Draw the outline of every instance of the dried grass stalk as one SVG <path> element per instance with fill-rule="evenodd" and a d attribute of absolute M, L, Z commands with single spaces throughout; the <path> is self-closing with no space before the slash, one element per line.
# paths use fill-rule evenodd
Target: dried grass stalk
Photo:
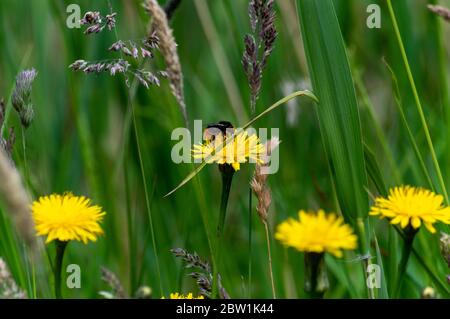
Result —
<path fill-rule="evenodd" d="M 267 185 L 267 178 L 268 176 L 265 172 L 267 169 L 272 151 L 278 146 L 280 142 L 277 136 L 273 138 L 267 142 L 265 146 L 266 150 L 266 154 L 264 154 L 263 164 L 257 164 L 255 168 L 255 172 L 250 184 L 251 187 L 258 200 L 257 211 L 260 218 L 263 223 L 267 223 L 268 213 L 269 208 L 271 203 L 271 194 L 270 189 Z"/>
<path fill-rule="evenodd" d="M 0 196 L 4 203 L 6 212 L 9 213 L 18 232 L 22 239 L 32 248 L 36 248 L 36 240 L 34 228 L 34 223 L 31 214 L 31 205 L 29 197 L 24 187 L 19 173 L 10 160 L 8 156 L 3 149 L 0 148 Z"/>
<path fill-rule="evenodd" d="M 153 19 L 149 36 L 153 36 L 154 31 L 159 39 L 159 49 L 164 58 L 167 68 L 167 73 L 170 84 L 171 90 L 177 101 L 183 116 L 186 126 L 188 125 L 188 117 L 184 97 L 183 76 L 178 54 L 177 51 L 177 45 L 171 29 L 169 26 L 167 17 L 165 11 L 161 7 L 156 0 L 146 0 L 144 4 L 145 9 Z"/>
<path fill-rule="evenodd" d="M 267 184 L 268 171 L 268 167 L 273 150 L 281 143 L 278 137 L 274 137 L 265 144 L 266 153 L 264 154 L 263 163 L 256 165 L 255 172 L 250 184 L 251 188 L 258 200 L 257 211 L 261 221 L 264 225 L 268 256 L 269 273 L 272 291 L 272 297 L 276 299 L 276 292 L 274 280 L 270 244 L 268 221 L 268 213 L 272 198 L 270 189 Z"/>

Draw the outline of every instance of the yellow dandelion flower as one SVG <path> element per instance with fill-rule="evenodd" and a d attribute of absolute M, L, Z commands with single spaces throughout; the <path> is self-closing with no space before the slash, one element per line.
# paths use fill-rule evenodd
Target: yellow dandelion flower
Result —
<path fill-rule="evenodd" d="M 401 186 L 390 189 L 389 194 L 387 198 L 381 197 L 376 198 L 375 205 L 371 207 L 370 215 L 374 216 L 377 215 L 382 218 L 387 217 L 391 224 L 400 224 L 400 228 L 405 228 L 410 225 L 417 230 L 423 223 L 428 230 L 433 234 L 437 231 L 432 225 L 439 221 L 450 225 L 450 208 L 443 205 L 443 196 L 436 194 L 433 192 L 425 189 L 408 186 Z"/>
<path fill-rule="evenodd" d="M 278 225 L 275 237 L 277 240 L 281 241 L 283 245 L 292 247 L 300 251 L 310 253 L 319 253 L 328 252 L 338 257 L 342 257 L 342 249 L 351 250 L 357 248 L 357 237 L 349 225 L 345 224 L 343 218 L 333 213 L 327 214 L 321 209 L 317 213 L 311 212 L 306 212 L 302 210 L 298 214 L 299 220 L 291 218 Z"/>
<path fill-rule="evenodd" d="M 228 164 L 232 165 L 232 166 L 236 172 L 240 169 L 240 164 L 250 160 L 255 163 L 263 164 L 263 157 L 265 153 L 265 146 L 259 142 L 259 138 L 255 134 L 249 135 L 247 131 L 245 131 L 228 138 L 233 138 L 233 141 L 227 141 L 227 138 L 223 138 L 218 134 L 215 139 L 207 141 L 203 144 L 198 144 L 194 145 L 192 150 L 194 159 L 201 159 L 207 163 Z"/>
<path fill-rule="evenodd" d="M 186 295 L 185 295 L 178 293 L 171 293 L 169 299 L 204 299 L 204 296 L 200 295 L 198 297 L 194 297 L 193 294 L 194 293 L 189 293 Z"/>
<path fill-rule="evenodd" d="M 79 197 L 69 193 L 62 195 L 55 194 L 41 197 L 32 204 L 32 212 L 36 230 L 38 235 L 47 236 L 46 243 L 56 240 L 65 242 L 72 240 L 82 241 L 85 245 L 88 241 L 96 241 L 98 235 L 104 234 L 99 224 L 105 214 L 100 206 L 92 206 L 89 199 L 83 196 Z"/>

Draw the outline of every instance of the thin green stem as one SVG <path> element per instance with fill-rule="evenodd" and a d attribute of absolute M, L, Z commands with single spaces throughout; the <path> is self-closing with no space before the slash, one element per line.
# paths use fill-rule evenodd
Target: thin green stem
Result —
<path fill-rule="evenodd" d="M 363 248 L 359 251 L 364 255 L 370 255 L 370 246 L 367 234 L 365 229 L 369 229 L 368 222 L 367 218 L 365 220 L 358 218 L 356 222 L 357 227 L 356 229 L 360 243 L 360 247 Z M 366 258 L 363 258 L 361 264 L 365 282 L 367 281 L 369 275 L 367 271 L 368 261 Z M 375 296 L 374 287 L 367 285 L 367 297 L 372 300 Z"/>
<path fill-rule="evenodd" d="M 406 273 L 408 261 L 411 254 L 413 242 L 417 231 L 408 228 L 405 233 L 403 249 L 401 258 L 400 263 L 398 268 L 399 270 L 397 278 L 397 280 L 394 287 L 393 296 L 394 298 L 398 298 L 400 291 L 402 280 L 404 277 Z"/>
<path fill-rule="evenodd" d="M 36 277 L 36 269 L 34 260 L 31 260 L 31 264 L 32 270 L 31 268 L 32 274 L 32 298 L 35 299 L 37 298 L 37 294 Z"/>
<path fill-rule="evenodd" d="M 374 125 L 375 133 L 386 157 L 387 163 L 388 163 L 393 174 L 393 178 L 396 184 L 401 184 L 401 178 L 396 165 L 392 152 L 389 147 L 386 141 L 387 141 L 385 134 L 376 116 L 374 111 L 374 107 L 370 99 L 369 95 L 363 82 L 361 76 L 359 72 L 354 72 L 355 76 L 354 78 L 356 86 L 360 93 L 362 100 L 362 104 L 366 109 L 373 125 Z"/>
<path fill-rule="evenodd" d="M 127 90 L 127 98 L 129 106 L 131 109 L 132 118 L 132 122 L 134 129 L 134 133 L 136 141 L 136 145 L 138 156 L 139 163 L 143 186 L 145 199 L 146 208 L 149 221 L 151 234 L 152 244 L 154 252 L 156 262 L 156 269 L 159 282 L 160 295 L 163 296 L 163 292 L 159 259 L 157 249 L 152 216 L 149 199 L 148 192 L 147 180 L 144 167 L 143 158 L 141 149 L 136 117 L 135 110 L 131 98 L 131 92 Z M 113 13 L 111 2 L 112 1 L 108 0 L 108 5 L 110 9 L 110 13 Z M 117 28 L 114 28 L 115 36 L 117 42 L 118 38 Z M 121 52 L 121 58 L 123 55 Z"/>
<path fill-rule="evenodd" d="M 127 225 L 128 240 L 129 258 L 129 273 L 130 287 L 131 291 L 135 291 L 137 287 L 136 286 L 136 251 L 134 231 L 134 218 L 131 205 L 130 193 L 130 189 L 129 174 L 127 168 L 127 157 L 125 154 L 125 158 L 123 162 L 124 179 L 125 201 L 126 205 Z"/>
<path fill-rule="evenodd" d="M 224 225 L 225 225 L 226 213 L 228 202 L 231 186 L 232 181 L 234 173 L 234 169 L 226 163 L 226 167 L 223 169 L 226 170 L 222 172 L 222 190 L 221 197 L 220 212 L 217 230 L 217 236 L 219 239 L 222 237 Z"/>
<path fill-rule="evenodd" d="M 305 263 L 305 290 L 309 295 L 310 299 L 322 299 L 325 292 L 325 285 L 321 281 L 321 276 L 326 275 L 321 272 L 325 271 L 324 266 L 324 253 L 305 253 L 304 259 Z"/>
<path fill-rule="evenodd" d="M 27 162 L 26 143 L 26 138 L 25 133 L 26 131 L 22 124 L 21 126 L 21 135 L 23 154 L 23 160 L 24 172 L 24 176 L 25 184 L 28 185 L 29 181 L 29 175 Z"/>
<path fill-rule="evenodd" d="M 395 104 L 400 115 L 400 118 L 406 130 L 410 144 L 413 147 L 414 153 L 419 163 L 421 171 L 429 186 L 435 192 L 435 187 L 426 166 L 422 155 L 420 151 L 414 136 L 406 118 L 403 107 L 400 94 L 400 90 L 398 84 L 397 78 L 393 70 L 387 62 L 384 59 L 383 61 L 391 75 L 394 93 L 395 100 Z"/>
<path fill-rule="evenodd" d="M 440 168 L 431 138 L 430 134 L 423 110 L 419 96 L 416 87 L 413 76 L 411 71 L 402 39 L 395 15 L 392 5 L 391 0 L 387 0 L 389 12 L 393 25 L 399 47 L 406 71 L 407 75 L 413 94 L 417 109 L 425 135 L 429 149 L 439 182 L 440 186 L 445 198 L 447 205 L 449 202 L 448 195 Z"/>
<path fill-rule="evenodd" d="M 219 289 L 219 275 L 218 266 L 221 260 L 220 258 L 222 254 L 222 238 L 224 226 L 225 225 L 226 213 L 231 186 L 234 173 L 234 170 L 232 166 L 228 164 L 224 164 L 219 166 L 221 172 L 222 178 L 222 187 L 220 208 L 218 224 L 217 229 L 217 235 L 215 249 L 215 264 L 213 270 L 213 295 L 216 299 L 219 295 L 218 291 Z"/>
<path fill-rule="evenodd" d="M 56 246 L 55 266 L 54 269 L 54 283 L 55 297 L 58 299 L 62 299 L 61 288 L 61 274 L 63 262 L 64 255 L 67 244 L 67 242 L 65 241 L 60 241 L 58 240 L 55 242 Z"/>
<path fill-rule="evenodd" d="M 248 298 L 251 298 L 251 293 L 252 271 L 252 190 L 253 189 L 249 188 L 249 192 L 248 213 L 248 219 L 249 217 L 248 224 L 249 222 L 248 231 L 248 282 L 247 286 L 248 292 Z"/>
<path fill-rule="evenodd" d="M 271 250 L 270 245 L 270 241 L 268 225 L 267 221 L 264 220 L 263 222 L 265 230 L 266 243 L 267 245 L 268 255 L 269 273 L 271 282 L 272 294 L 273 299 L 276 299 L 276 294 L 274 280 L 272 263 Z"/>
<path fill-rule="evenodd" d="M 367 273 L 368 266 L 371 264 L 369 258 L 364 258 L 363 261 L 363 272 L 366 273 Z M 375 292 L 373 288 L 369 287 L 367 287 L 368 291 L 368 295 L 369 299 L 375 299 Z M 367 281 L 367 274 L 365 277 L 366 283 Z M 369 286 L 368 284 L 367 286 Z"/>
<path fill-rule="evenodd" d="M 156 262 L 157 276 L 158 274 L 160 293 L 162 297 L 163 292 L 159 259 L 157 249 L 154 229 L 149 197 L 148 192 L 147 180 L 146 176 L 141 148 L 139 140 L 139 136 L 136 117 L 134 107 L 129 97 L 129 104 L 132 109 L 132 118 L 134 130 L 134 133 L 136 141 L 136 146 L 138 154 L 139 163 L 143 186 L 145 199 L 146 208 L 149 221 L 151 234 L 152 244 L 154 252 Z"/>

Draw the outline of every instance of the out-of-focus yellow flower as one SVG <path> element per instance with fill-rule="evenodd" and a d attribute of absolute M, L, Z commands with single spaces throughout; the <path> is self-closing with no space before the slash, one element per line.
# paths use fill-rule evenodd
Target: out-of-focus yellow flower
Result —
<path fill-rule="evenodd" d="M 186 295 L 181 294 L 177 292 L 175 293 L 171 293 L 169 299 L 204 299 L 204 296 L 200 295 L 198 297 L 194 297 L 193 294 L 194 293 L 189 293 Z"/>
<path fill-rule="evenodd" d="M 298 214 L 298 220 L 291 218 L 281 223 L 277 228 L 275 238 L 280 241 L 283 245 L 291 247 L 303 252 L 312 253 L 319 253 L 328 252 L 338 257 L 342 257 L 342 249 L 351 250 L 357 248 L 357 237 L 349 225 L 345 224 L 343 218 L 333 213 L 327 214 L 321 209 L 317 213 L 311 212 L 306 212 L 302 210 Z"/>

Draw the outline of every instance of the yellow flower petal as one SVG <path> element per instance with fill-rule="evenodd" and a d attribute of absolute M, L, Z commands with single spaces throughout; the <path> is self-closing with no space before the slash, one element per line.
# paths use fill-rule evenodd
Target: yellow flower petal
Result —
<path fill-rule="evenodd" d="M 420 227 L 421 223 L 421 222 L 420 218 L 416 217 L 412 217 L 411 219 L 411 223 L 414 228 L 416 229 Z"/>

